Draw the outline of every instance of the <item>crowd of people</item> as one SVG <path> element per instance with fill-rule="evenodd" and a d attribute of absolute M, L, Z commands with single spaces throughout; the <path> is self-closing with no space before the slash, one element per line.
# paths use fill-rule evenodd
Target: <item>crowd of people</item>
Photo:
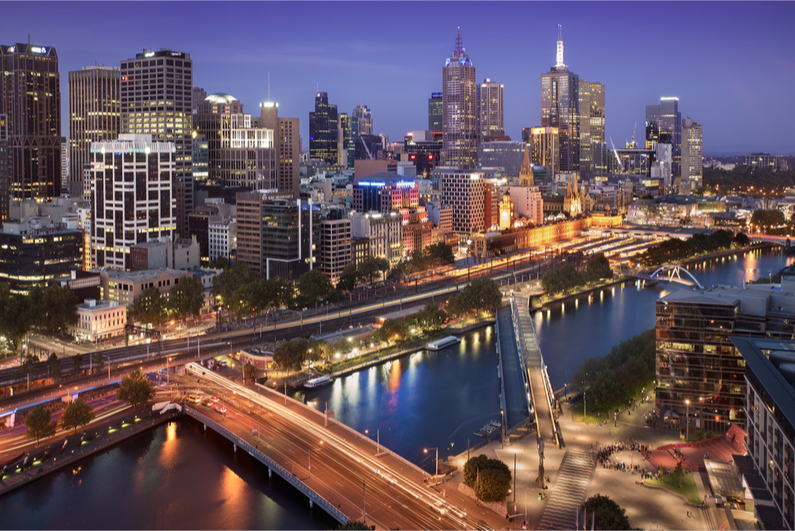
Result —
<path fill-rule="evenodd" d="M 629 438 L 626 442 L 621 441 L 604 446 L 600 446 L 597 453 L 597 463 L 604 468 L 636 472 L 641 470 L 640 465 L 629 466 L 624 463 L 610 461 L 610 458 L 614 453 L 622 451 L 636 451 L 642 455 L 644 460 L 648 459 L 650 455 L 648 447 Z"/>

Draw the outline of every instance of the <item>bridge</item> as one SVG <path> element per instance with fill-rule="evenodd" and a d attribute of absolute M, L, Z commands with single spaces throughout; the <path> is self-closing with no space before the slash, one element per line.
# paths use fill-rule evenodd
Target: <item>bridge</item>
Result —
<path fill-rule="evenodd" d="M 524 369 L 516 334 L 514 332 L 511 308 L 507 306 L 501 306 L 497 312 L 497 347 L 500 363 L 499 369 L 501 388 L 501 401 L 503 438 L 530 418 L 530 402 L 527 377 L 527 373 Z"/>
<path fill-rule="evenodd" d="M 504 517 L 482 508 L 450 486 L 444 487 L 445 475 L 431 476 L 420 468 L 381 446 L 372 439 L 331 418 L 327 414 L 263 386 L 242 386 L 192 362 L 186 366 L 185 388 L 197 388 L 208 395 L 221 396 L 224 412 L 200 405 L 186 408 L 187 414 L 229 441 L 232 451 L 244 451 L 267 466 L 269 476 L 275 473 L 307 496 L 310 507 L 317 505 L 325 510 L 341 524 L 351 520 L 361 520 L 380 529 L 489 529 L 506 527 Z"/>
<path fill-rule="evenodd" d="M 620 272 L 626 275 L 645 280 L 654 281 L 675 282 L 697 287 L 699 289 L 704 289 L 697 279 L 685 268 L 678 265 L 666 265 L 659 268 L 652 273 L 648 273 L 642 270 L 624 270 Z M 681 277 L 683 272 L 686 278 Z"/>

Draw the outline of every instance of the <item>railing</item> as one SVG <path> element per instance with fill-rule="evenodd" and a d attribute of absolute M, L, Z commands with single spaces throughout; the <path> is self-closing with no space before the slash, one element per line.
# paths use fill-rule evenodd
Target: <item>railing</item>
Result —
<path fill-rule="evenodd" d="M 505 391 L 505 381 L 503 368 L 501 343 L 500 339 L 499 308 L 495 317 L 497 322 L 495 327 L 496 332 L 498 360 L 499 360 L 498 368 L 500 380 L 500 386 L 501 390 L 500 399 L 500 405 L 502 413 L 501 418 L 501 429 L 503 442 L 506 438 L 507 434 L 507 411 Z"/>
<path fill-rule="evenodd" d="M 274 461 L 257 448 L 253 447 L 239 436 L 233 433 L 199 412 L 185 405 L 184 411 L 190 416 L 210 427 L 246 451 L 252 456 L 262 462 L 289 483 L 308 497 L 314 503 L 316 503 L 333 517 L 341 524 L 346 524 L 350 519 L 332 504 L 313 490 L 300 480 L 296 476 Z"/>

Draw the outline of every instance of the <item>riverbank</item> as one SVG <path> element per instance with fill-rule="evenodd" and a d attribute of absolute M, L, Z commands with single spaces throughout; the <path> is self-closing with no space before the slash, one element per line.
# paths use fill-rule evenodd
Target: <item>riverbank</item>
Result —
<path fill-rule="evenodd" d="M 746 252 L 775 247 L 775 245 L 769 242 L 758 242 L 745 247 L 740 247 L 727 250 L 704 254 L 677 261 L 672 262 L 672 264 L 677 264 L 681 266 L 685 266 L 696 263 L 708 261 L 719 258 L 744 254 Z"/>
<path fill-rule="evenodd" d="M 24 470 L 20 470 L 25 457 L 21 457 L 12 464 L 4 477 L 0 479 L 0 496 L 10 493 L 38 479 L 71 467 L 79 468 L 78 463 L 86 458 L 106 451 L 120 443 L 149 429 L 174 420 L 180 414 L 174 411 L 164 414 L 152 413 L 150 405 L 143 409 L 135 410 L 129 408 L 109 418 L 86 427 L 85 432 L 91 434 L 81 443 L 81 430 L 76 434 L 68 432 L 50 440 L 47 445 L 36 448 L 35 441 L 20 449 L 0 453 L 0 462 L 12 459 L 21 453 L 28 453 L 31 464 Z"/>
<path fill-rule="evenodd" d="M 579 288 L 570 293 L 566 293 L 554 296 L 544 301 L 544 296 L 536 298 L 531 298 L 531 304 L 530 311 L 550 309 L 555 309 L 569 301 L 577 299 L 585 295 L 589 295 L 594 292 L 615 286 L 631 280 L 629 277 L 621 276 L 616 279 Z"/>

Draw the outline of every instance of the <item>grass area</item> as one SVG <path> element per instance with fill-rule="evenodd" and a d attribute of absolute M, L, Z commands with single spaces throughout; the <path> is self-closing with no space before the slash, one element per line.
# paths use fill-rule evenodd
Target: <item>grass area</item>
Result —
<path fill-rule="evenodd" d="M 680 483 L 674 474 L 663 475 L 662 479 L 655 479 L 645 480 L 644 484 L 663 487 L 675 493 L 686 497 L 689 502 L 696 505 L 701 505 L 702 502 L 699 496 L 694 477 L 692 473 L 686 473 L 682 478 L 681 483 L 682 487 L 680 488 Z"/>
<path fill-rule="evenodd" d="M 578 405 L 576 403 L 572 409 L 572 420 L 576 422 L 583 422 L 591 424 L 601 424 L 605 419 L 609 422 L 613 422 L 613 412 L 617 409 L 624 410 L 628 404 L 613 404 L 603 407 L 594 405 L 590 403 L 588 405 L 588 413 L 583 420 L 583 406 L 581 400 Z M 650 389 L 653 382 L 648 382 L 644 385 L 638 385 L 635 390 L 632 400 L 634 404 L 642 398 L 643 389 Z M 578 396 L 572 393 L 571 396 Z"/>

